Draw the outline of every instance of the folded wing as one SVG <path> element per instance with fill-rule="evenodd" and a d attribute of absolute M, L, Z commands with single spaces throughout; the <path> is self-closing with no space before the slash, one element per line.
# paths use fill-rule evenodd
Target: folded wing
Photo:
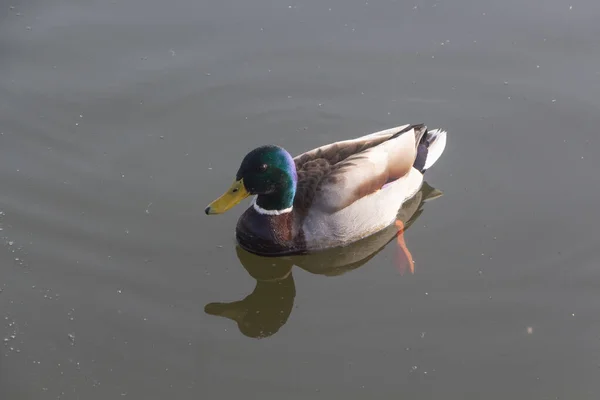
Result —
<path fill-rule="evenodd" d="M 306 211 L 310 207 L 317 207 L 331 213 L 341 210 L 361 198 L 380 190 L 385 184 L 404 177 L 411 169 L 415 161 L 417 144 L 426 131 L 426 126 L 420 125 L 406 125 L 367 135 L 356 139 L 338 142 L 303 153 L 295 158 L 298 175 L 298 186 L 294 206 Z"/>

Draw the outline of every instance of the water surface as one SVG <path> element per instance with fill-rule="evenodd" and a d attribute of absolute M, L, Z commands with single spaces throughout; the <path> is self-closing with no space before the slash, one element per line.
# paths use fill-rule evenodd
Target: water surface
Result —
<path fill-rule="evenodd" d="M 1 399 L 232 399 L 236 398 L 291 399 L 385 399 L 403 397 L 415 399 L 596 399 L 600 390 L 600 277 L 598 247 L 600 84 L 600 5 L 592 1 L 400 1 L 306 1 L 277 3 L 264 1 L 34 1 L 19 0 L 0 10 L 0 206 L 1 317 L 0 390 Z M 275 143 L 295 154 L 325 144 L 398 125 L 421 122 L 450 131 L 447 150 L 425 179 L 444 196 L 402 211 L 411 224 L 404 237 L 416 264 L 414 274 L 398 271 L 398 245 L 392 230 L 346 252 L 292 260 L 265 260 L 236 249 L 233 230 L 242 206 L 220 217 L 206 217 L 202 209 L 229 185 L 245 152 L 260 144 Z"/>

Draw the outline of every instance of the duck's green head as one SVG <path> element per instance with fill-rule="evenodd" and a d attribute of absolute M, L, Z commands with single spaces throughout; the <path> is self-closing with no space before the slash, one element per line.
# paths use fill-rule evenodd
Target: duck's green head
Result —
<path fill-rule="evenodd" d="M 292 207 L 296 189 L 297 175 L 294 161 L 290 154 L 281 147 L 270 145 L 256 148 L 246 155 L 242 162 L 236 175 L 236 180 L 228 190 L 220 197 L 211 203 L 205 210 L 206 214 L 220 214 L 229 210 L 250 195 L 258 195 L 255 208 L 259 211 L 276 214 L 288 210 Z"/>

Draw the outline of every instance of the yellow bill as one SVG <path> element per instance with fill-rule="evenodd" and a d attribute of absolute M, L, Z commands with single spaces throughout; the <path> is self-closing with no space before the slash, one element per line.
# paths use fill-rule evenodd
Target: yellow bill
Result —
<path fill-rule="evenodd" d="M 247 192 L 242 179 L 239 180 L 234 182 L 232 186 L 221 196 L 215 200 L 206 207 L 205 212 L 207 215 L 220 214 L 225 212 L 232 208 L 251 194 Z"/>

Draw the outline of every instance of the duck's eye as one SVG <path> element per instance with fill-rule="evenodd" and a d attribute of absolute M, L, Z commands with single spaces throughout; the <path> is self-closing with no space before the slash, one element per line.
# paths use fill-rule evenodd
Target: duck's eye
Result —
<path fill-rule="evenodd" d="M 268 165 L 266 164 L 261 164 L 260 166 L 259 164 L 258 171 L 260 172 L 264 172 L 268 169 Z"/>

